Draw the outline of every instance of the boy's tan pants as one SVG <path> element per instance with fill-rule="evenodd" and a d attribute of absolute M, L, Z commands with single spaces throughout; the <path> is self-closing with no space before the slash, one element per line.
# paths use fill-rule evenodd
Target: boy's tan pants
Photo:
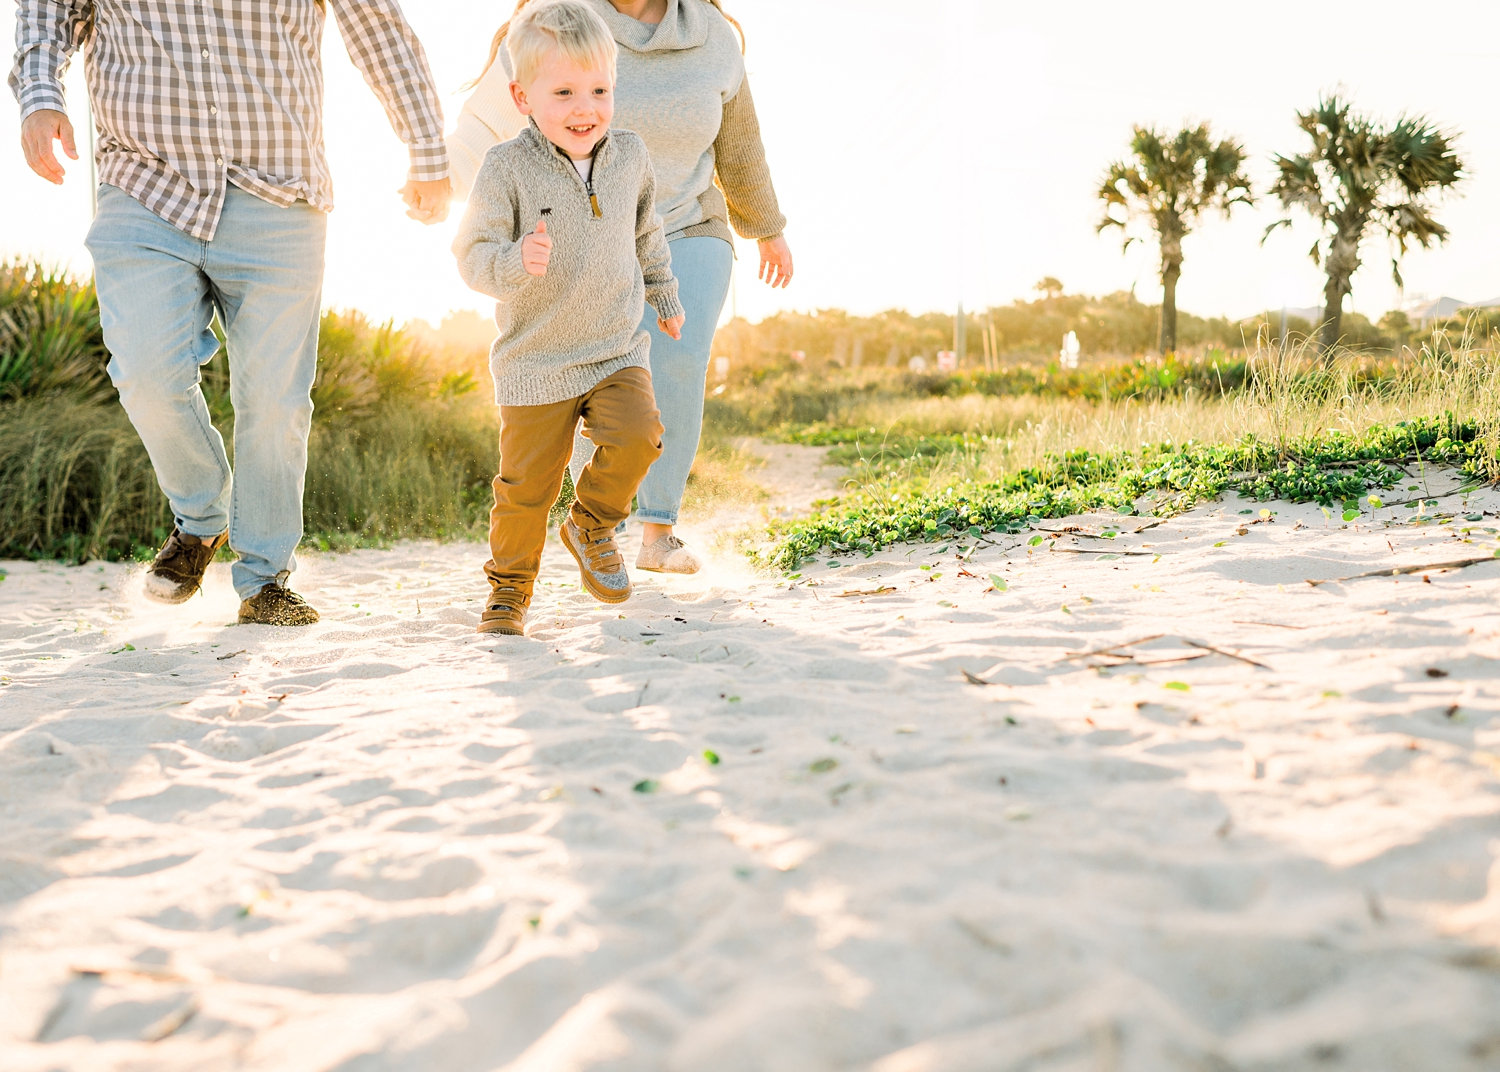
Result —
<path fill-rule="evenodd" d="M 613 529 L 628 516 L 638 486 L 661 451 L 662 428 L 648 370 L 632 366 L 610 376 L 582 396 L 546 405 L 501 407 L 500 471 L 493 484 L 495 502 L 491 512 L 489 537 L 491 556 L 484 570 L 493 587 L 515 588 L 529 604 L 546 538 L 548 514 L 559 493 L 580 417 L 583 422 L 582 432 L 597 448 L 577 483 L 571 515 L 580 530 Z"/>

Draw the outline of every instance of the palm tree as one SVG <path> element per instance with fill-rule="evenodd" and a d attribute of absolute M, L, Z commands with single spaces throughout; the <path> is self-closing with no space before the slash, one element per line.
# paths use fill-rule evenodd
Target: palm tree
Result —
<path fill-rule="evenodd" d="M 1454 186 L 1465 176 L 1451 136 L 1421 117 L 1401 117 L 1388 129 L 1382 129 L 1367 116 L 1354 112 L 1349 103 L 1335 95 L 1322 99 L 1314 110 L 1298 115 L 1298 125 L 1312 140 L 1312 150 L 1300 156 L 1275 156 L 1278 175 L 1269 192 L 1288 210 L 1299 206 L 1319 224 L 1322 232 L 1309 254 L 1326 272 L 1324 316 L 1319 343 L 1326 354 L 1339 340 L 1343 302 L 1352 290 L 1352 277 L 1361 265 L 1359 247 L 1370 230 L 1384 231 L 1392 243 L 1392 270 L 1397 285 L 1401 286 L 1400 259 L 1411 242 L 1424 248 L 1445 241 L 1449 231 L 1431 216 L 1433 195 Z M 1289 216 L 1270 224 L 1265 235 L 1292 222 Z"/>
<path fill-rule="evenodd" d="M 1176 348 L 1176 290 L 1183 262 L 1182 241 L 1202 214 L 1213 209 L 1227 216 L 1237 204 L 1253 205 L 1253 195 L 1243 169 L 1246 155 L 1241 145 L 1229 139 L 1214 143 L 1207 123 L 1177 133 L 1170 140 L 1153 128 L 1134 127 L 1130 158 L 1110 164 L 1098 192 L 1106 207 L 1097 231 L 1116 226 L 1125 232 L 1124 249 L 1138 239 L 1127 230 L 1132 218 L 1143 218 L 1158 238 L 1161 261 L 1160 276 L 1163 287 L 1159 348 L 1164 355 Z"/>

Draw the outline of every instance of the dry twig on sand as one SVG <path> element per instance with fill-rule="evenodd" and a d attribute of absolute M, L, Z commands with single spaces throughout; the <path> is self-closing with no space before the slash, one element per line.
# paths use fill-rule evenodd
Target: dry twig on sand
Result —
<path fill-rule="evenodd" d="M 1340 578 L 1332 578 L 1319 580 L 1307 579 L 1306 583 L 1314 587 L 1330 583 L 1341 583 L 1358 579 L 1377 577 L 1390 577 L 1435 571 L 1441 571 L 1465 568 L 1473 565 L 1500 560 L 1493 555 L 1412 566 L 1395 567 L 1368 571 Z"/>
<path fill-rule="evenodd" d="M 1271 669 L 1264 664 L 1249 658 L 1212 645 L 1187 638 L 1168 634 L 1157 634 L 1135 640 L 1081 652 L 1070 652 L 1065 654 L 1064 661 L 1096 657 L 1119 660 L 1116 665 L 1133 664 L 1140 666 L 1151 666 L 1190 661 L 1215 655 L 1242 662 L 1260 669 Z M 1143 659 L 1139 655 L 1122 650 L 1136 647 L 1162 639 L 1174 639 L 1191 648 L 1198 649 L 1196 653 L 1159 659 Z"/>

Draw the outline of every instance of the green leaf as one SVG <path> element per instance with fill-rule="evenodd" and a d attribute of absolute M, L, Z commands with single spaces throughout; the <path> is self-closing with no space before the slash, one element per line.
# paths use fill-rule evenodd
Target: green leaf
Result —
<path fill-rule="evenodd" d="M 989 576 L 992 586 L 995 591 L 1004 592 L 1008 590 L 1008 584 L 1006 579 L 992 572 Z"/>
<path fill-rule="evenodd" d="M 1348 508 L 1343 511 L 1342 516 L 1343 521 L 1348 522 L 1354 521 L 1361 516 L 1361 512 L 1356 508 Z"/>
<path fill-rule="evenodd" d="M 1185 692 L 1189 691 L 1190 687 L 1187 683 L 1179 681 L 1165 682 L 1163 687 L 1171 690 Z"/>
<path fill-rule="evenodd" d="M 1034 547 L 1040 544 L 1045 540 L 1045 536 L 1039 534 L 1032 536 L 1028 542 L 1028 545 Z"/>
<path fill-rule="evenodd" d="M 1072 613 L 1071 609 L 1065 604 L 1061 604 L 1060 611 L 1065 614 L 1071 615 Z"/>
<path fill-rule="evenodd" d="M 645 794 L 651 794 L 656 792 L 659 788 L 659 782 L 653 779 L 642 779 L 633 785 L 633 790 L 638 793 Z"/>
<path fill-rule="evenodd" d="M 1372 508 L 1379 509 L 1383 507 L 1384 505 L 1383 501 L 1377 496 L 1372 494 L 1367 497 L 1367 501 Z"/>
<path fill-rule="evenodd" d="M 809 765 L 809 770 L 813 773 L 825 773 L 834 770 L 838 765 L 838 760 L 826 757 L 815 761 Z"/>
<path fill-rule="evenodd" d="M 721 761 L 721 757 L 717 753 L 712 750 L 706 750 L 702 753 L 703 759 L 710 765 L 719 765 Z"/>

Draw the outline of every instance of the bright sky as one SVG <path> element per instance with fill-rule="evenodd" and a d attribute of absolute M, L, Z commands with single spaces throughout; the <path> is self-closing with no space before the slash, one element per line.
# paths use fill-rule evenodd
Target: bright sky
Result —
<path fill-rule="evenodd" d="M 1097 0 L 1022 4 L 987 0 L 725 0 L 749 35 L 747 61 L 798 273 L 790 289 L 772 292 L 756 281 L 754 244 L 741 243 L 735 290 L 738 312 L 755 320 L 781 309 L 843 308 L 862 315 L 897 306 L 917 311 L 1002 304 L 1027 295 L 1038 278 L 1054 274 L 1074 293 L 1134 289 L 1143 300 L 1159 301 L 1154 247 L 1121 254 L 1117 234 L 1097 236 L 1097 186 L 1106 164 L 1125 153 L 1133 123 L 1178 127 L 1203 120 L 1247 146 L 1258 185 L 1270 181 L 1270 154 L 1303 150 L 1294 114 L 1334 87 L 1380 118 L 1419 112 L 1458 132 L 1470 180 L 1437 214 L 1454 234 L 1447 247 L 1406 257 L 1406 296 L 1500 297 L 1500 124 L 1494 120 L 1494 71 L 1500 58 L 1500 6 L 1492 0 L 1369 1 L 1359 6 L 1302 0 L 1262 0 L 1247 11 L 1188 0 L 1154 0 L 1148 10 Z M 449 308 L 488 308 L 458 280 L 448 249 L 454 223 L 426 230 L 403 217 L 394 192 L 403 180 L 406 156 L 332 33 L 326 45 L 329 148 L 339 204 L 332 221 L 325 302 L 382 318 L 439 317 Z M 1318 304 L 1323 278 L 1306 255 L 1315 233 L 1305 221 L 1259 245 L 1262 229 L 1279 214 L 1269 204 L 1189 236 L 1178 305 L 1197 314 L 1243 316 L 1264 308 Z M 0 109 L 0 256 L 36 257 L 85 272 L 89 200 L 80 164 L 60 191 L 31 175 L 21 159 L 14 105 Z M 461 85 L 476 72 L 506 0 L 443 0 L 405 4 L 430 56 L 450 124 L 462 101 Z M 1369 243 L 1352 306 L 1374 317 L 1399 303 L 1383 242 Z M 75 119 L 81 115 L 81 70 L 68 79 Z M 0 32 L 13 40 L 14 5 L 4 4 Z"/>

